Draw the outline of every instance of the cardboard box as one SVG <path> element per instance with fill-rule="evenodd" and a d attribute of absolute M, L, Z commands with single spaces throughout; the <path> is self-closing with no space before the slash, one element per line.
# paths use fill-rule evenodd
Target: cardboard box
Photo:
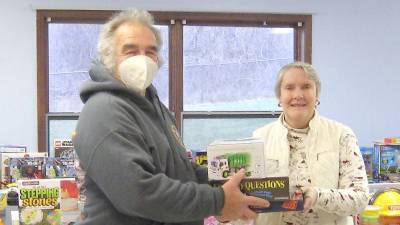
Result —
<path fill-rule="evenodd" d="M 27 147 L 26 146 L 14 145 L 0 145 L 0 152 L 5 152 L 3 153 L 10 152 L 16 152 L 25 153 L 27 151 Z"/>
<path fill-rule="evenodd" d="M 228 179 L 236 172 L 242 168 L 246 169 L 246 178 L 262 178 L 266 177 L 265 169 L 264 148 L 264 141 L 257 139 L 237 139 L 235 140 L 223 140 L 214 142 L 207 147 L 208 171 L 209 180 L 224 180 Z"/>
<path fill-rule="evenodd" d="M 53 141 L 54 147 L 54 157 L 58 157 L 73 158 L 74 156 L 74 148 L 73 143 L 71 139 L 54 139 L 54 143 Z M 52 156 L 51 154 L 50 156 Z"/>
<path fill-rule="evenodd" d="M 266 208 L 252 207 L 253 210 L 258 213 L 278 212 L 283 211 L 300 211 L 304 209 L 303 204 L 303 197 L 301 192 L 289 194 L 289 177 L 266 177 L 268 178 L 256 179 L 243 179 L 240 185 L 241 191 L 247 195 L 262 198 L 267 200 L 270 202 L 270 206 Z M 217 186 L 221 186 L 226 180 L 220 181 L 212 181 L 210 185 Z"/>
<path fill-rule="evenodd" d="M 10 170 L 12 170 L 12 168 L 10 168 L 11 163 L 10 158 L 19 158 L 38 157 L 46 157 L 47 155 L 47 153 L 39 152 L 41 153 L 35 152 L 37 153 L 12 153 L 6 152 L 8 153 L 0 153 L 0 177 L 1 181 L 7 183 L 11 182 L 11 177 Z M 2 183 L 2 188 L 4 188 L 4 186 Z"/>
<path fill-rule="evenodd" d="M 47 157 L 45 163 L 45 177 L 48 178 L 55 178 L 72 177 L 76 177 L 77 175 L 75 165 L 75 159 L 73 158 L 69 158 L 51 157 Z"/>
<path fill-rule="evenodd" d="M 377 168 L 379 174 L 383 174 L 384 175 L 390 173 L 396 173 L 400 172 L 400 144 L 393 144 L 375 143 L 374 146 L 374 150 L 376 155 L 374 160 L 375 160 Z"/>
<path fill-rule="evenodd" d="M 371 147 L 360 147 L 360 149 L 363 159 L 367 176 L 368 180 L 371 181 L 373 180 L 373 175 L 374 167 L 373 162 L 374 164 L 374 149 Z"/>
<path fill-rule="evenodd" d="M 60 179 L 41 179 L 19 180 L 17 182 L 19 193 L 20 221 L 20 225 L 37 224 L 58 224 L 63 225 L 69 224 L 72 222 L 76 222 L 79 217 L 80 213 L 78 206 L 79 191 L 76 182 L 74 178 L 62 178 Z"/>

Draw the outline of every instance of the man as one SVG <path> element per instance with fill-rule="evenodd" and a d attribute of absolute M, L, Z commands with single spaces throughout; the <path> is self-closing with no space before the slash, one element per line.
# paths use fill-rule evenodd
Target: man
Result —
<path fill-rule="evenodd" d="M 220 188 L 210 187 L 207 183 L 207 171 L 187 160 L 185 148 L 176 132 L 173 119 L 165 106 L 160 103 L 155 89 L 151 84 L 160 63 L 158 52 L 161 45 L 161 39 L 157 30 L 153 26 L 153 19 L 147 11 L 129 10 L 116 15 L 105 25 L 100 37 L 98 46 L 99 62 L 95 63 L 89 72 L 91 79 L 82 86 L 81 97 L 85 105 L 80 115 L 76 131 L 75 144 L 81 167 L 86 172 L 85 181 L 87 202 L 84 207 L 85 218 L 80 224 L 85 225 L 182 224 L 201 224 L 204 217 L 216 214 L 221 221 L 237 219 L 252 219 L 257 215 L 249 209 L 250 205 L 265 207 L 270 203 L 264 200 L 242 194 L 238 187 L 240 181 L 244 176 L 244 170 L 238 173 Z"/>

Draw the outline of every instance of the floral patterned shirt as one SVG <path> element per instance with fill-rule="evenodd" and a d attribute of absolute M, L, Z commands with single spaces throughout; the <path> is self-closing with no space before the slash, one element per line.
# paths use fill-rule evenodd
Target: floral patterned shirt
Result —
<path fill-rule="evenodd" d="M 290 147 L 289 171 L 290 189 L 291 193 L 297 190 L 303 191 L 310 187 L 316 194 L 317 198 L 312 208 L 309 213 L 297 212 L 288 212 L 282 213 L 282 225 L 295 225 L 318 224 L 319 215 L 318 211 L 324 211 L 330 213 L 334 213 L 338 215 L 349 215 L 363 206 L 366 197 L 363 185 L 365 177 L 363 168 L 364 164 L 362 158 L 359 154 L 357 142 L 355 136 L 351 134 L 347 134 L 341 137 L 340 144 L 340 160 L 339 179 L 343 181 L 339 182 L 346 187 L 339 189 L 330 189 L 315 187 L 314 188 L 311 173 L 318 171 L 310 171 L 307 159 L 309 149 L 305 143 L 307 142 L 309 128 L 301 129 L 296 129 L 292 128 L 283 121 L 284 125 L 288 130 L 287 136 Z"/>

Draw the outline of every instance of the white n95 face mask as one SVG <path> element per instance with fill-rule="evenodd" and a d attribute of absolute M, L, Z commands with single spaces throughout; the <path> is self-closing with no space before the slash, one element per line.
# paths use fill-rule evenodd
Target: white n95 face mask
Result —
<path fill-rule="evenodd" d="M 146 88 L 150 86 L 158 70 L 158 65 L 150 57 L 142 55 L 136 55 L 138 56 L 133 56 L 126 59 L 119 65 L 119 72 L 121 80 L 127 87 L 141 94 L 145 92 Z"/>

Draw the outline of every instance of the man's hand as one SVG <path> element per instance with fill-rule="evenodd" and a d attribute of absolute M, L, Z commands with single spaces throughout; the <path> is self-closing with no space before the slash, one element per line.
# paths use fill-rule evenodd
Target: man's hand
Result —
<path fill-rule="evenodd" d="M 239 188 L 241 180 L 245 177 L 245 170 L 241 168 L 241 170 L 234 175 L 234 176 L 222 186 L 224 193 L 225 200 L 224 201 L 224 205 L 222 209 L 221 214 L 218 218 L 221 221 L 227 221 L 239 219 L 245 220 L 256 219 L 257 214 L 248 207 L 250 206 L 267 207 L 270 205 L 267 200 L 252 196 L 248 196 L 242 193 Z"/>

